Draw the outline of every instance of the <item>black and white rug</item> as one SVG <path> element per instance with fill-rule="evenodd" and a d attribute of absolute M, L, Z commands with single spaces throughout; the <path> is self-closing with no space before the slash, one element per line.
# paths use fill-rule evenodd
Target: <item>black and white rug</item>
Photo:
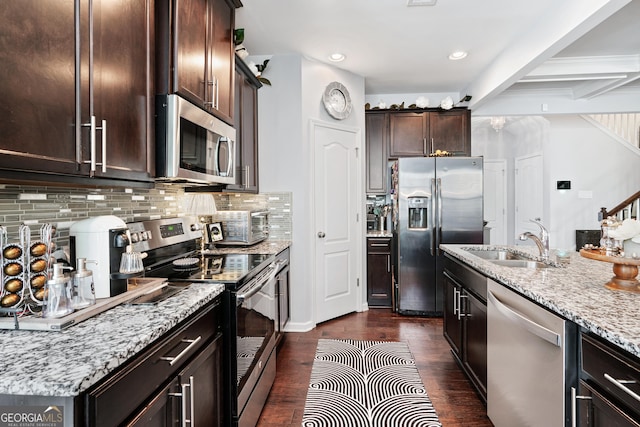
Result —
<path fill-rule="evenodd" d="M 331 426 L 368 427 L 442 427 L 422 382 L 414 360 L 406 343 L 394 342 L 319 339 L 312 370 L 302 423 L 302 427 L 327 427 Z"/>

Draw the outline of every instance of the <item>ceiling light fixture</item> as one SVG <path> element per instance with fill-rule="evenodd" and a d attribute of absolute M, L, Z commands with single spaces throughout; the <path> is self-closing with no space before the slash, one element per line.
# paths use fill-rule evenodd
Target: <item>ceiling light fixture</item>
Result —
<path fill-rule="evenodd" d="M 346 57 L 344 54 L 340 53 L 334 53 L 329 56 L 330 61 L 335 62 L 339 62 L 343 61 Z"/>
<path fill-rule="evenodd" d="M 500 116 L 496 117 L 491 117 L 490 122 L 491 127 L 497 132 L 499 132 L 504 126 L 506 122 L 506 118 L 503 116 Z"/>
<path fill-rule="evenodd" d="M 455 51 L 450 54 L 449 57 L 450 60 L 459 60 L 464 58 L 467 57 L 468 53 L 464 51 Z"/>
<path fill-rule="evenodd" d="M 411 7 L 412 6 L 433 6 L 436 4 L 437 0 L 407 0 L 407 6 Z"/>

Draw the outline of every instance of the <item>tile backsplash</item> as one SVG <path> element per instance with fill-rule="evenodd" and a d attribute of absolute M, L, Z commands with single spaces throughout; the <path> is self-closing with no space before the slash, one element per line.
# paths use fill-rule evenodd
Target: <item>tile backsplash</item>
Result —
<path fill-rule="evenodd" d="M 6 227 L 9 241 L 17 241 L 19 225 L 23 224 L 30 225 L 32 236 L 36 237 L 42 223 L 50 223 L 57 227 L 56 242 L 58 246 L 67 246 L 69 226 L 75 221 L 101 215 L 116 215 L 126 222 L 150 219 L 173 217 L 183 215 L 182 203 L 184 191 L 181 187 L 161 184 L 152 189 L 106 188 L 97 189 L 15 185 L 3 184 L 0 188 L 0 225 Z M 267 208 L 270 212 L 271 234 L 269 240 L 291 240 L 292 226 L 291 219 L 292 193 L 245 194 L 241 193 L 213 193 L 218 210 Z"/>

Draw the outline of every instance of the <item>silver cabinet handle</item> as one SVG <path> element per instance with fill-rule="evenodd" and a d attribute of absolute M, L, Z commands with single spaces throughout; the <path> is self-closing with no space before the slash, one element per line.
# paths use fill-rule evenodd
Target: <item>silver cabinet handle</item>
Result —
<path fill-rule="evenodd" d="M 195 427 L 194 392 L 194 377 L 190 375 L 189 380 L 189 384 L 182 384 L 183 390 L 183 395 L 185 386 L 189 387 L 190 409 L 189 419 L 187 419 L 186 415 L 183 410 L 183 422 L 185 425 L 188 424 L 192 427 Z"/>
<path fill-rule="evenodd" d="M 94 115 L 91 115 L 89 123 L 82 125 L 90 128 L 90 171 L 95 173 L 96 167 L 96 119 Z"/>
<path fill-rule="evenodd" d="M 577 427 L 577 401 L 578 399 L 587 400 L 591 400 L 592 398 L 588 396 L 579 396 L 578 397 L 577 392 L 575 387 L 571 387 L 571 427 Z"/>
<path fill-rule="evenodd" d="M 317 233 L 318 238 L 325 238 L 326 234 L 323 232 L 321 231 Z"/>
<path fill-rule="evenodd" d="M 431 153 L 432 153 L 436 152 L 434 150 L 434 138 L 431 138 Z"/>
<path fill-rule="evenodd" d="M 218 109 L 219 109 L 219 81 L 216 77 L 215 82 L 215 108 Z"/>
<path fill-rule="evenodd" d="M 160 357 L 160 360 L 168 361 L 171 366 L 175 364 L 187 353 L 201 340 L 201 336 L 198 336 L 197 338 L 189 340 L 190 339 L 184 339 L 180 341 L 184 343 L 189 343 L 189 345 L 177 355 L 173 357 L 168 356 Z"/>
<path fill-rule="evenodd" d="M 430 154 L 428 153 L 427 152 L 427 142 L 426 138 L 423 138 L 423 154 Z"/>
<path fill-rule="evenodd" d="M 246 165 L 248 166 L 245 166 L 245 183 L 244 187 L 247 188 L 249 188 L 250 176 L 250 166 Z"/>
<path fill-rule="evenodd" d="M 459 292 L 457 288 L 454 288 L 453 291 L 454 291 L 453 306 L 453 314 L 457 316 L 458 320 L 460 318 L 459 315 L 458 311 L 459 309 L 459 301 L 460 303 L 459 296 Z"/>
<path fill-rule="evenodd" d="M 391 266 L 390 255 L 387 255 L 387 272 L 390 273 L 391 269 L 390 264 Z"/>
<path fill-rule="evenodd" d="M 187 397 L 186 392 L 186 388 L 190 385 L 186 384 L 181 384 L 181 425 L 182 427 L 186 427 L 187 425 L 186 410 L 187 405 L 186 404 L 186 399 Z"/>
<path fill-rule="evenodd" d="M 627 394 L 636 400 L 640 402 L 640 395 L 634 392 L 624 385 L 626 384 L 636 384 L 637 382 L 633 380 L 622 380 L 616 379 L 609 375 L 610 374 L 605 373 L 604 376 L 605 378 Z"/>
<path fill-rule="evenodd" d="M 388 244 L 384 243 L 373 243 L 369 246 L 376 247 L 388 247 Z"/>
<path fill-rule="evenodd" d="M 501 314 L 529 332 L 557 347 L 561 347 L 561 339 L 560 335 L 551 330 L 550 330 L 543 326 L 538 324 L 531 320 L 512 310 L 504 304 L 499 301 L 491 291 L 487 291 L 487 298 Z"/>
<path fill-rule="evenodd" d="M 101 130 L 102 136 L 102 172 L 106 174 L 107 168 L 107 153 L 106 155 L 107 149 L 107 121 L 103 119 L 102 122 Z"/>

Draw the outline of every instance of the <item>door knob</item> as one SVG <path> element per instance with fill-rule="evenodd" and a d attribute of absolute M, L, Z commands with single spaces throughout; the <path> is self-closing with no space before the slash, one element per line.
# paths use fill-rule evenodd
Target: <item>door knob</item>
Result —
<path fill-rule="evenodd" d="M 318 238 L 323 238 L 325 237 L 325 233 L 323 232 L 318 232 L 317 234 Z"/>

